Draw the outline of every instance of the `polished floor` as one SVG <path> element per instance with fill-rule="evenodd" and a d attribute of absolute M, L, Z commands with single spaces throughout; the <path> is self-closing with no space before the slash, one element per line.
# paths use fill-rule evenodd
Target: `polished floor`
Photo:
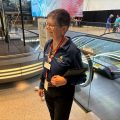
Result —
<path fill-rule="evenodd" d="M 40 97 L 38 95 L 37 91 L 35 91 L 35 86 L 39 84 L 39 76 L 32 78 L 28 80 L 19 81 L 11 83 L 0 84 L 0 120 L 50 120 L 49 114 L 44 100 L 43 102 Z M 87 113 L 84 111 L 74 102 L 72 108 L 71 114 L 70 115 L 70 119 L 68 120 L 100 120 L 95 114 L 91 112 Z"/>
<path fill-rule="evenodd" d="M 79 90 L 76 91 L 75 97 L 82 105 L 88 109 L 92 110 L 92 112 L 93 112 L 103 120 L 120 120 L 120 103 L 119 105 L 120 97 L 120 78 L 113 80 L 111 80 L 105 77 L 100 75 L 100 74 L 95 73 L 92 83 L 89 86 L 81 88 L 79 92 Z"/>

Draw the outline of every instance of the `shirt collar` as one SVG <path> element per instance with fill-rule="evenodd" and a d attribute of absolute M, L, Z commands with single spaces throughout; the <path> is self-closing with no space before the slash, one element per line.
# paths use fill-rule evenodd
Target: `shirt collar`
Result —
<path fill-rule="evenodd" d="M 66 50 L 69 48 L 71 42 L 72 42 L 70 37 L 66 36 L 68 39 L 68 40 L 61 48 L 61 49 Z"/>
<path fill-rule="evenodd" d="M 66 36 L 68 39 L 68 41 L 61 47 L 60 48 L 60 49 L 65 50 L 67 50 L 69 47 L 72 41 L 70 37 Z M 49 43 L 50 45 L 53 41 L 51 38 Z"/>

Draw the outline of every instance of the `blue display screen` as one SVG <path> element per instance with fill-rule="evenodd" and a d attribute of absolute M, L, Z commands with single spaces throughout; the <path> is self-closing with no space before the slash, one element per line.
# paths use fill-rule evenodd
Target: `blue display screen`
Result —
<path fill-rule="evenodd" d="M 32 14 L 32 16 L 39 17 L 46 17 L 49 12 L 55 9 L 60 8 L 66 9 L 70 14 L 72 16 L 77 16 L 75 15 L 80 16 L 82 16 L 83 0 L 31 0 Z"/>

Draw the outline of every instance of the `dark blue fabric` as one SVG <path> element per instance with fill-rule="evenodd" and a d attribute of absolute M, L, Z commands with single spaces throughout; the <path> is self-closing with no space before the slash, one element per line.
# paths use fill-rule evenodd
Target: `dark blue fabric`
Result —
<path fill-rule="evenodd" d="M 51 64 L 51 68 L 52 69 L 48 70 L 48 76 L 47 80 L 50 81 L 52 76 L 55 75 L 59 75 L 63 76 L 67 70 L 72 69 L 79 69 L 83 68 L 83 64 L 81 58 L 81 52 L 71 40 L 71 38 L 69 38 L 69 40 L 61 47 L 60 47 L 52 60 L 50 64 Z M 74 85 L 84 82 L 86 79 L 86 75 L 82 73 L 83 74 L 81 74 L 74 76 L 68 76 L 66 77 L 67 81 L 67 84 L 70 85 Z M 50 46 L 52 42 L 52 40 L 50 40 L 46 43 L 44 51 L 44 62 L 46 61 L 47 63 L 48 59 L 48 55 L 50 48 Z M 47 69 L 45 68 L 44 67 L 40 80 L 41 78 L 40 88 L 41 88 L 45 87 L 43 85 L 45 77 L 45 74 Z"/>

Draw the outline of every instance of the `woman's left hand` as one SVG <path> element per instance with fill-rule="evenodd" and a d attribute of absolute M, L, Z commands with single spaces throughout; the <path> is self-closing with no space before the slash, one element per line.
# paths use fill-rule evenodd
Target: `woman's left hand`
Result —
<path fill-rule="evenodd" d="M 51 83 L 55 86 L 57 87 L 62 86 L 67 84 L 67 80 L 63 77 L 59 75 L 54 75 L 51 79 Z"/>

